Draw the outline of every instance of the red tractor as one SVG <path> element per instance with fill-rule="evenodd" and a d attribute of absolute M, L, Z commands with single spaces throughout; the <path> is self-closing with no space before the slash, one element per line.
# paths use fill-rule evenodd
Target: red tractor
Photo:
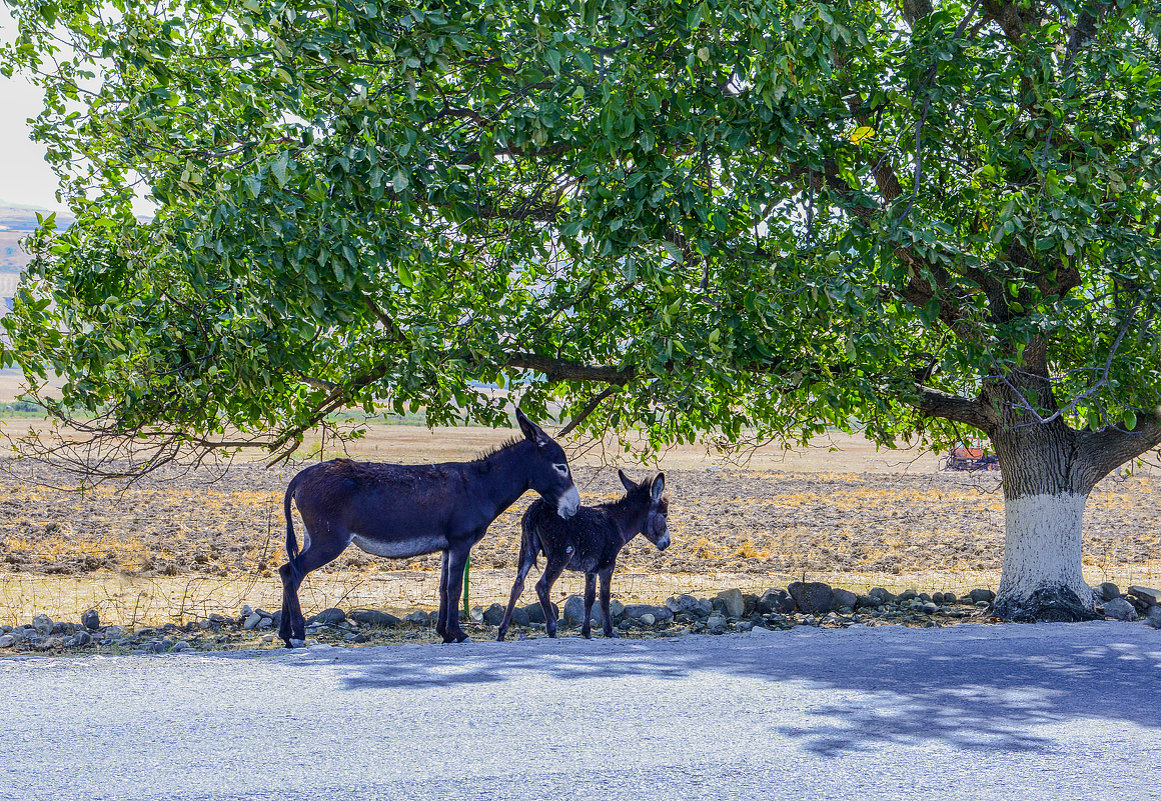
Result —
<path fill-rule="evenodd" d="M 959 471 L 996 470 L 1000 469 L 997 456 L 985 447 L 982 440 L 974 439 L 975 440 L 957 442 L 955 446 L 945 458 L 941 469 Z"/>

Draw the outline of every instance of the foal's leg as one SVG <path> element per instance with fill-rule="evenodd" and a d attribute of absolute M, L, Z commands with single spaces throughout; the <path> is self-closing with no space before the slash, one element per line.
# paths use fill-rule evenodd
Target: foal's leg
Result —
<path fill-rule="evenodd" d="M 458 604 L 462 594 L 464 569 L 473 540 L 467 543 L 454 545 L 445 552 L 444 575 L 440 584 L 446 586 L 446 591 L 441 591 L 441 605 L 439 618 L 445 621 L 444 630 L 441 634 L 445 643 L 462 642 L 470 638 L 460 629 Z"/>
<path fill-rule="evenodd" d="M 602 626 L 604 635 L 607 639 L 616 636 L 613 629 L 610 611 L 611 589 L 611 578 L 615 568 L 612 566 L 600 572 L 600 606 L 602 614 Z"/>
<path fill-rule="evenodd" d="M 546 622 L 546 631 L 549 637 L 555 638 L 557 630 L 557 620 L 551 604 L 550 595 L 552 586 L 559 577 L 567 565 L 567 559 L 562 559 L 549 557 L 546 561 L 546 566 L 542 575 L 535 587 Z"/>
<path fill-rule="evenodd" d="M 443 638 L 445 643 L 449 641 L 446 634 L 447 628 L 448 590 L 447 583 L 449 574 L 448 565 L 448 552 L 445 550 L 442 555 L 441 564 L 441 569 L 439 585 L 439 608 L 437 617 L 436 632 Z"/>
<path fill-rule="evenodd" d="M 293 560 L 280 567 L 279 572 L 283 582 L 283 611 L 279 633 L 288 648 L 301 647 L 305 644 L 305 622 L 298 596 L 298 589 L 308 573 L 331 562 L 340 555 L 350 542 L 350 534 L 342 529 L 332 529 L 325 538 L 312 536 L 308 547 Z"/>
<path fill-rule="evenodd" d="M 586 571 L 585 576 L 584 607 L 584 618 L 581 632 L 583 637 L 587 639 L 591 639 L 591 612 L 595 598 L 596 573 Z M 604 611 L 605 617 L 607 620 L 607 610 Z"/>
<path fill-rule="evenodd" d="M 520 553 L 518 559 L 518 572 L 511 591 L 509 601 L 503 618 L 498 628 L 497 641 L 503 641 L 512 618 L 515 606 L 523 592 L 525 579 L 531 567 L 535 564 L 536 556 L 536 548 L 525 535 L 522 539 Z"/>

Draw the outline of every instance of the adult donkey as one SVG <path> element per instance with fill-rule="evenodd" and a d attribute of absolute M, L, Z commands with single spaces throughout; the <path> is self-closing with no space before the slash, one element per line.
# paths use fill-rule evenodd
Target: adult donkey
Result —
<path fill-rule="evenodd" d="M 279 634 L 289 648 L 305 644 L 305 624 L 297 591 L 306 574 L 334 560 L 351 542 L 370 554 L 395 558 L 407 558 L 443 550 L 437 630 L 445 642 L 460 642 L 469 639 L 459 626 L 458 602 L 462 589 L 464 567 L 471 547 L 483 537 L 490 523 L 528 489 L 535 489 L 564 520 L 574 515 L 581 502 L 562 448 L 517 408 L 516 417 L 523 435 L 472 462 L 425 465 L 395 465 L 338 459 L 305 468 L 290 481 L 284 500 L 289 561 L 279 569 L 283 584 L 283 604 Z M 291 516 L 291 499 L 299 510 L 305 529 L 302 549 L 298 548 Z"/>

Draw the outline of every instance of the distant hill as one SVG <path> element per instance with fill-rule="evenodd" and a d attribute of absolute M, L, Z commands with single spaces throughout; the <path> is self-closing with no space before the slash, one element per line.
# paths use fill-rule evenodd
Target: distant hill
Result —
<path fill-rule="evenodd" d="M 47 210 L 30 206 L 10 203 L 0 200 L 0 274 L 17 273 L 27 265 L 30 259 L 20 246 L 20 240 L 28 236 L 37 226 L 37 211 L 44 217 L 51 213 Z M 73 223 L 72 217 L 58 213 L 57 219 L 58 227 L 65 228 Z"/>

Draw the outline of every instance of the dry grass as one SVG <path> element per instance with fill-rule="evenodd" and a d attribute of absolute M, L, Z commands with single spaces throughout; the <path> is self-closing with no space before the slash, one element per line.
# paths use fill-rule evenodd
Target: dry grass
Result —
<path fill-rule="evenodd" d="M 751 593 L 806 577 L 863 592 L 873 586 L 961 592 L 997 584 L 1003 544 L 1003 506 L 995 473 L 975 475 L 939 473 L 935 455 L 878 451 L 859 439 L 834 437 L 800 453 L 758 450 L 743 468 L 712 461 L 698 448 L 674 449 L 656 466 L 624 466 L 637 479 L 660 466 L 667 471 L 673 545 L 662 554 L 640 538 L 625 549 L 615 583 L 614 593 L 624 601 L 657 601 L 675 593 L 711 594 L 734 586 Z M 86 608 L 97 608 L 109 623 L 182 622 L 214 612 L 235 614 L 243 603 L 270 609 L 280 606 L 280 585 L 273 570 L 283 558 L 282 492 L 296 467 L 269 470 L 242 464 L 222 481 L 206 484 L 205 477 L 163 473 L 124 492 L 102 487 L 79 495 L 40 486 L 54 476 L 51 468 L 9 464 L 9 473 L 0 473 L 0 622 L 23 622 L 38 612 L 75 621 Z M 1161 507 L 1161 478 L 1147 473 L 1127 480 L 1103 482 L 1092 495 L 1087 510 L 1084 562 L 1088 580 L 1161 585 L 1161 545 L 1156 510 Z M 439 555 L 399 561 L 383 560 L 351 548 L 330 566 L 309 576 L 302 594 L 304 609 L 365 606 L 399 611 L 436 607 Z M 382 461 L 417 462 L 468 459 L 508 438 L 512 432 L 469 428 L 445 431 L 381 425 L 350 455 Z M 529 496 L 498 519 L 473 553 L 472 603 L 505 602 L 515 568 L 519 517 Z M 587 504 L 618 498 L 621 485 L 597 448 L 574 452 L 577 480 Z M 566 573 L 554 590 L 562 595 L 581 590 L 582 577 Z M 535 600 L 529 581 L 524 602 Z"/>

